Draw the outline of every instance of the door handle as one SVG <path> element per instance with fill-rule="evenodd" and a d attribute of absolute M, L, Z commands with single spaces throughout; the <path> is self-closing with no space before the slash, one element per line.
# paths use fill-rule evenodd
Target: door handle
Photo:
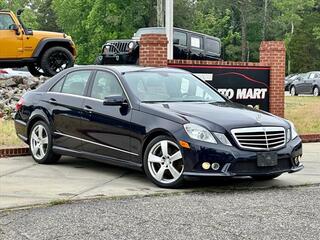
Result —
<path fill-rule="evenodd" d="M 49 101 L 49 103 L 56 104 L 57 103 L 56 99 L 52 98 L 50 98 Z"/>
<path fill-rule="evenodd" d="M 91 113 L 92 111 L 92 107 L 88 105 L 85 105 L 84 108 L 87 112 Z"/>

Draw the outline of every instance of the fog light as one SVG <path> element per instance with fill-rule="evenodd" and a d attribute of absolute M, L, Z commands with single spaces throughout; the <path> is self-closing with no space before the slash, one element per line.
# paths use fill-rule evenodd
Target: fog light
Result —
<path fill-rule="evenodd" d="M 213 170 L 218 170 L 220 167 L 219 163 L 212 163 L 212 165 L 211 166 Z"/>
<path fill-rule="evenodd" d="M 203 162 L 202 164 L 202 168 L 206 170 L 208 170 L 210 167 L 210 163 L 208 162 Z"/>

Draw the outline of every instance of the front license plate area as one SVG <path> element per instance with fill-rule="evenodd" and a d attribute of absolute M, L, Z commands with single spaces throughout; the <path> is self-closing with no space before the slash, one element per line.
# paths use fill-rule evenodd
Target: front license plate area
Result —
<path fill-rule="evenodd" d="M 262 153 L 257 153 L 257 166 L 260 167 L 265 167 L 276 166 L 278 163 L 278 157 L 276 152 L 260 152 Z"/>

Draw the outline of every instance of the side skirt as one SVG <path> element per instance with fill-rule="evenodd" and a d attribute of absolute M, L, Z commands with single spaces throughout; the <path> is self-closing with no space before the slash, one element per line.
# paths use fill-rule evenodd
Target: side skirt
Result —
<path fill-rule="evenodd" d="M 75 157 L 84 158 L 96 161 L 113 165 L 117 166 L 124 167 L 140 171 L 142 171 L 142 164 L 132 162 L 124 160 L 100 155 L 81 151 L 77 151 L 61 147 L 55 146 L 52 147 L 53 151 L 58 154 L 71 156 Z"/>

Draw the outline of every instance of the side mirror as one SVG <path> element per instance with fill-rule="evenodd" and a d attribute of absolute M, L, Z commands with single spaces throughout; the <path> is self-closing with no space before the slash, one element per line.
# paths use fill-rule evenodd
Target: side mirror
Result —
<path fill-rule="evenodd" d="M 114 96 L 111 96 L 107 97 L 106 96 L 103 102 L 103 105 L 108 106 L 127 106 L 128 104 L 126 98 L 122 96 L 118 95 Z"/>
<path fill-rule="evenodd" d="M 14 31 L 15 31 L 16 35 L 20 35 L 20 31 L 18 26 L 16 24 L 12 24 L 11 26 L 10 24 L 10 29 Z"/>

